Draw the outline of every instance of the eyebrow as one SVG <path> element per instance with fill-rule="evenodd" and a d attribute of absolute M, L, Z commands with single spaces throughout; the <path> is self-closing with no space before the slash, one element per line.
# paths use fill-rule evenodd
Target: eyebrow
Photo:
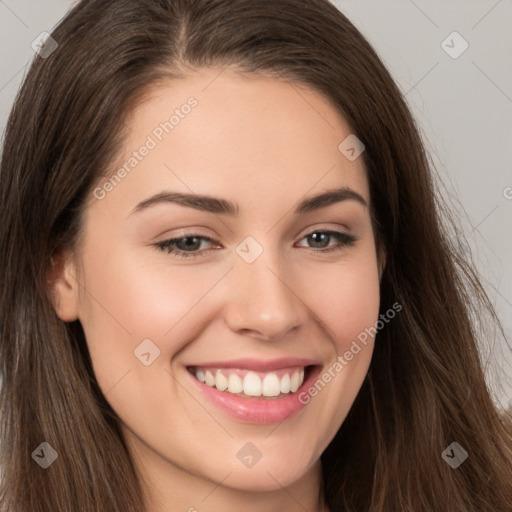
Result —
<path fill-rule="evenodd" d="M 217 214 L 223 214 L 236 217 L 239 213 L 239 205 L 220 198 L 203 195 L 165 191 L 144 200 L 137 204 L 130 214 L 138 213 L 158 204 L 175 204 L 199 210 Z M 356 202 L 368 208 L 367 202 L 360 194 L 347 187 L 329 190 L 319 194 L 302 200 L 296 207 L 295 214 L 304 214 L 339 202 L 351 200 Z"/>

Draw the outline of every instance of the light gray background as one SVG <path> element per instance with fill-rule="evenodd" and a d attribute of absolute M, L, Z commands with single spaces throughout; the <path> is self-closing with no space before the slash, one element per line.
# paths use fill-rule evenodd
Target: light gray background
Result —
<path fill-rule="evenodd" d="M 450 200 L 465 232 L 487 290 L 502 320 L 509 345 L 512 339 L 512 68 L 512 0 L 455 0 L 447 1 L 405 0 L 334 0 L 334 4 L 349 17 L 374 46 L 402 90 L 419 124 L 429 151 L 445 187 L 444 196 Z M 34 55 L 30 44 L 40 33 L 51 29 L 75 2 L 68 0 L 0 0 L 0 129 L 2 133 L 16 93 Z M 505 340 L 489 340 L 482 353 L 489 358 L 487 373 L 496 401 L 505 407 L 512 400 L 512 352 Z M 469 43 L 468 49 L 456 59 L 448 56 L 441 44 L 455 30 Z M 454 47 L 453 51 L 461 47 L 457 39 L 449 38 L 445 44 Z"/>

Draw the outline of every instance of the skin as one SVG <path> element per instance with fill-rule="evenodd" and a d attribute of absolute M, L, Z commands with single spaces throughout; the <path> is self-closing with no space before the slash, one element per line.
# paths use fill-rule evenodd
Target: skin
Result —
<path fill-rule="evenodd" d="M 125 162 L 159 124 L 193 95 L 199 104 L 102 200 L 91 197 L 84 215 L 84 229 L 77 253 L 61 253 L 54 289 L 57 314 L 65 321 L 79 319 L 84 329 L 98 383 L 119 417 L 128 446 L 147 485 L 148 511 L 188 510 L 233 512 L 325 510 L 320 495 L 321 468 L 319 458 L 343 422 L 367 373 L 373 349 L 373 338 L 299 414 L 280 424 L 252 425 L 232 418 L 190 386 L 186 366 L 212 361 L 250 357 L 267 360 L 282 357 L 304 357 L 318 360 L 326 370 L 348 350 L 353 339 L 378 320 L 380 267 L 368 208 L 350 199 L 298 216 L 292 211 L 300 200 L 333 188 L 350 187 L 370 203 L 368 183 L 362 157 L 350 162 L 337 148 L 352 130 L 324 96 L 308 88 L 262 77 L 242 77 L 232 70 L 205 69 L 190 73 L 187 78 L 158 85 L 128 119 L 129 133 L 118 162 Z M 171 203 L 155 205 L 138 213 L 131 213 L 138 203 L 164 190 L 204 194 L 239 203 L 239 217 L 210 213 Z M 180 258 L 155 246 L 157 242 L 191 234 L 211 237 L 215 242 L 202 242 L 204 257 Z M 319 246 L 306 236 L 323 228 L 357 236 L 355 244 L 326 253 L 324 247 L 338 245 L 333 236 Z M 149 337 L 160 350 L 160 356 L 147 367 L 133 355 L 137 345 Z M 249 235 L 263 247 L 263 253 L 250 265 L 234 249 Z M 261 451 L 262 459 L 251 468 L 244 467 L 236 454 L 249 440 Z"/>

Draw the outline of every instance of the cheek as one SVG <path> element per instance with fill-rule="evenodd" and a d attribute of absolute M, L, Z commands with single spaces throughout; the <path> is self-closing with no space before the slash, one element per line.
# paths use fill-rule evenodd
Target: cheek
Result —
<path fill-rule="evenodd" d="M 148 368 L 169 369 L 171 358 L 200 334 L 207 319 L 206 313 L 210 311 L 210 317 L 218 298 L 213 289 L 218 281 L 229 270 L 229 266 L 187 265 L 171 265 L 163 255 L 157 253 L 157 258 L 151 257 L 146 259 L 129 257 L 128 252 L 100 249 L 96 246 L 89 251 L 84 259 L 84 279 L 80 318 L 86 337 L 96 377 L 101 388 L 105 394 L 127 375 L 141 382 L 140 390 L 147 386 Z M 142 341 L 149 349 L 151 360 L 158 356 L 149 367 L 144 366 L 137 357 Z"/>
<path fill-rule="evenodd" d="M 302 282 L 302 295 L 311 309 L 319 318 L 326 331 L 327 336 L 334 341 L 338 353 L 342 353 L 350 347 L 351 341 L 368 328 L 375 325 L 378 316 L 380 301 L 380 289 L 379 276 L 375 253 L 370 243 L 366 249 L 356 252 L 352 258 L 333 264 L 317 265 L 304 275 Z"/>
<path fill-rule="evenodd" d="M 329 361 L 322 370 L 311 387 L 300 398 L 321 418 L 317 424 L 324 434 L 328 432 L 321 445 L 323 450 L 336 433 L 349 411 L 367 374 L 372 356 L 380 303 L 380 280 L 375 254 L 370 245 L 367 251 L 362 251 L 353 259 L 342 262 L 338 265 L 316 265 L 314 275 L 308 276 L 315 286 L 308 286 L 307 304 L 317 316 L 317 323 L 323 327 L 327 339 L 332 341 L 332 350 Z"/>
<path fill-rule="evenodd" d="M 204 266 L 171 266 L 162 258 L 155 264 L 152 257 L 149 264 L 124 255 L 99 251 L 88 258 L 85 272 L 87 276 L 86 287 L 87 292 L 83 303 L 82 318 L 95 329 L 99 327 L 106 330 L 127 334 L 135 341 L 140 338 L 150 337 L 161 338 L 194 308 L 209 291 L 222 274 L 222 269 L 217 268 L 213 270 Z"/>

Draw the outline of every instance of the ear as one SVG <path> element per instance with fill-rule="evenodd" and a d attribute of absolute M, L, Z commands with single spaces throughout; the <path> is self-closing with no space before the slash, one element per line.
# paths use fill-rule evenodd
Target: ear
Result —
<path fill-rule="evenodd" d="M 78 319 L 79 287 L 77 279 L 76 264 L 70 251 L 64 251 L 52 257 L 49 270 L 47 282 L 55 311 L 60 319 L 66 322 L 71 322 Z"/>

